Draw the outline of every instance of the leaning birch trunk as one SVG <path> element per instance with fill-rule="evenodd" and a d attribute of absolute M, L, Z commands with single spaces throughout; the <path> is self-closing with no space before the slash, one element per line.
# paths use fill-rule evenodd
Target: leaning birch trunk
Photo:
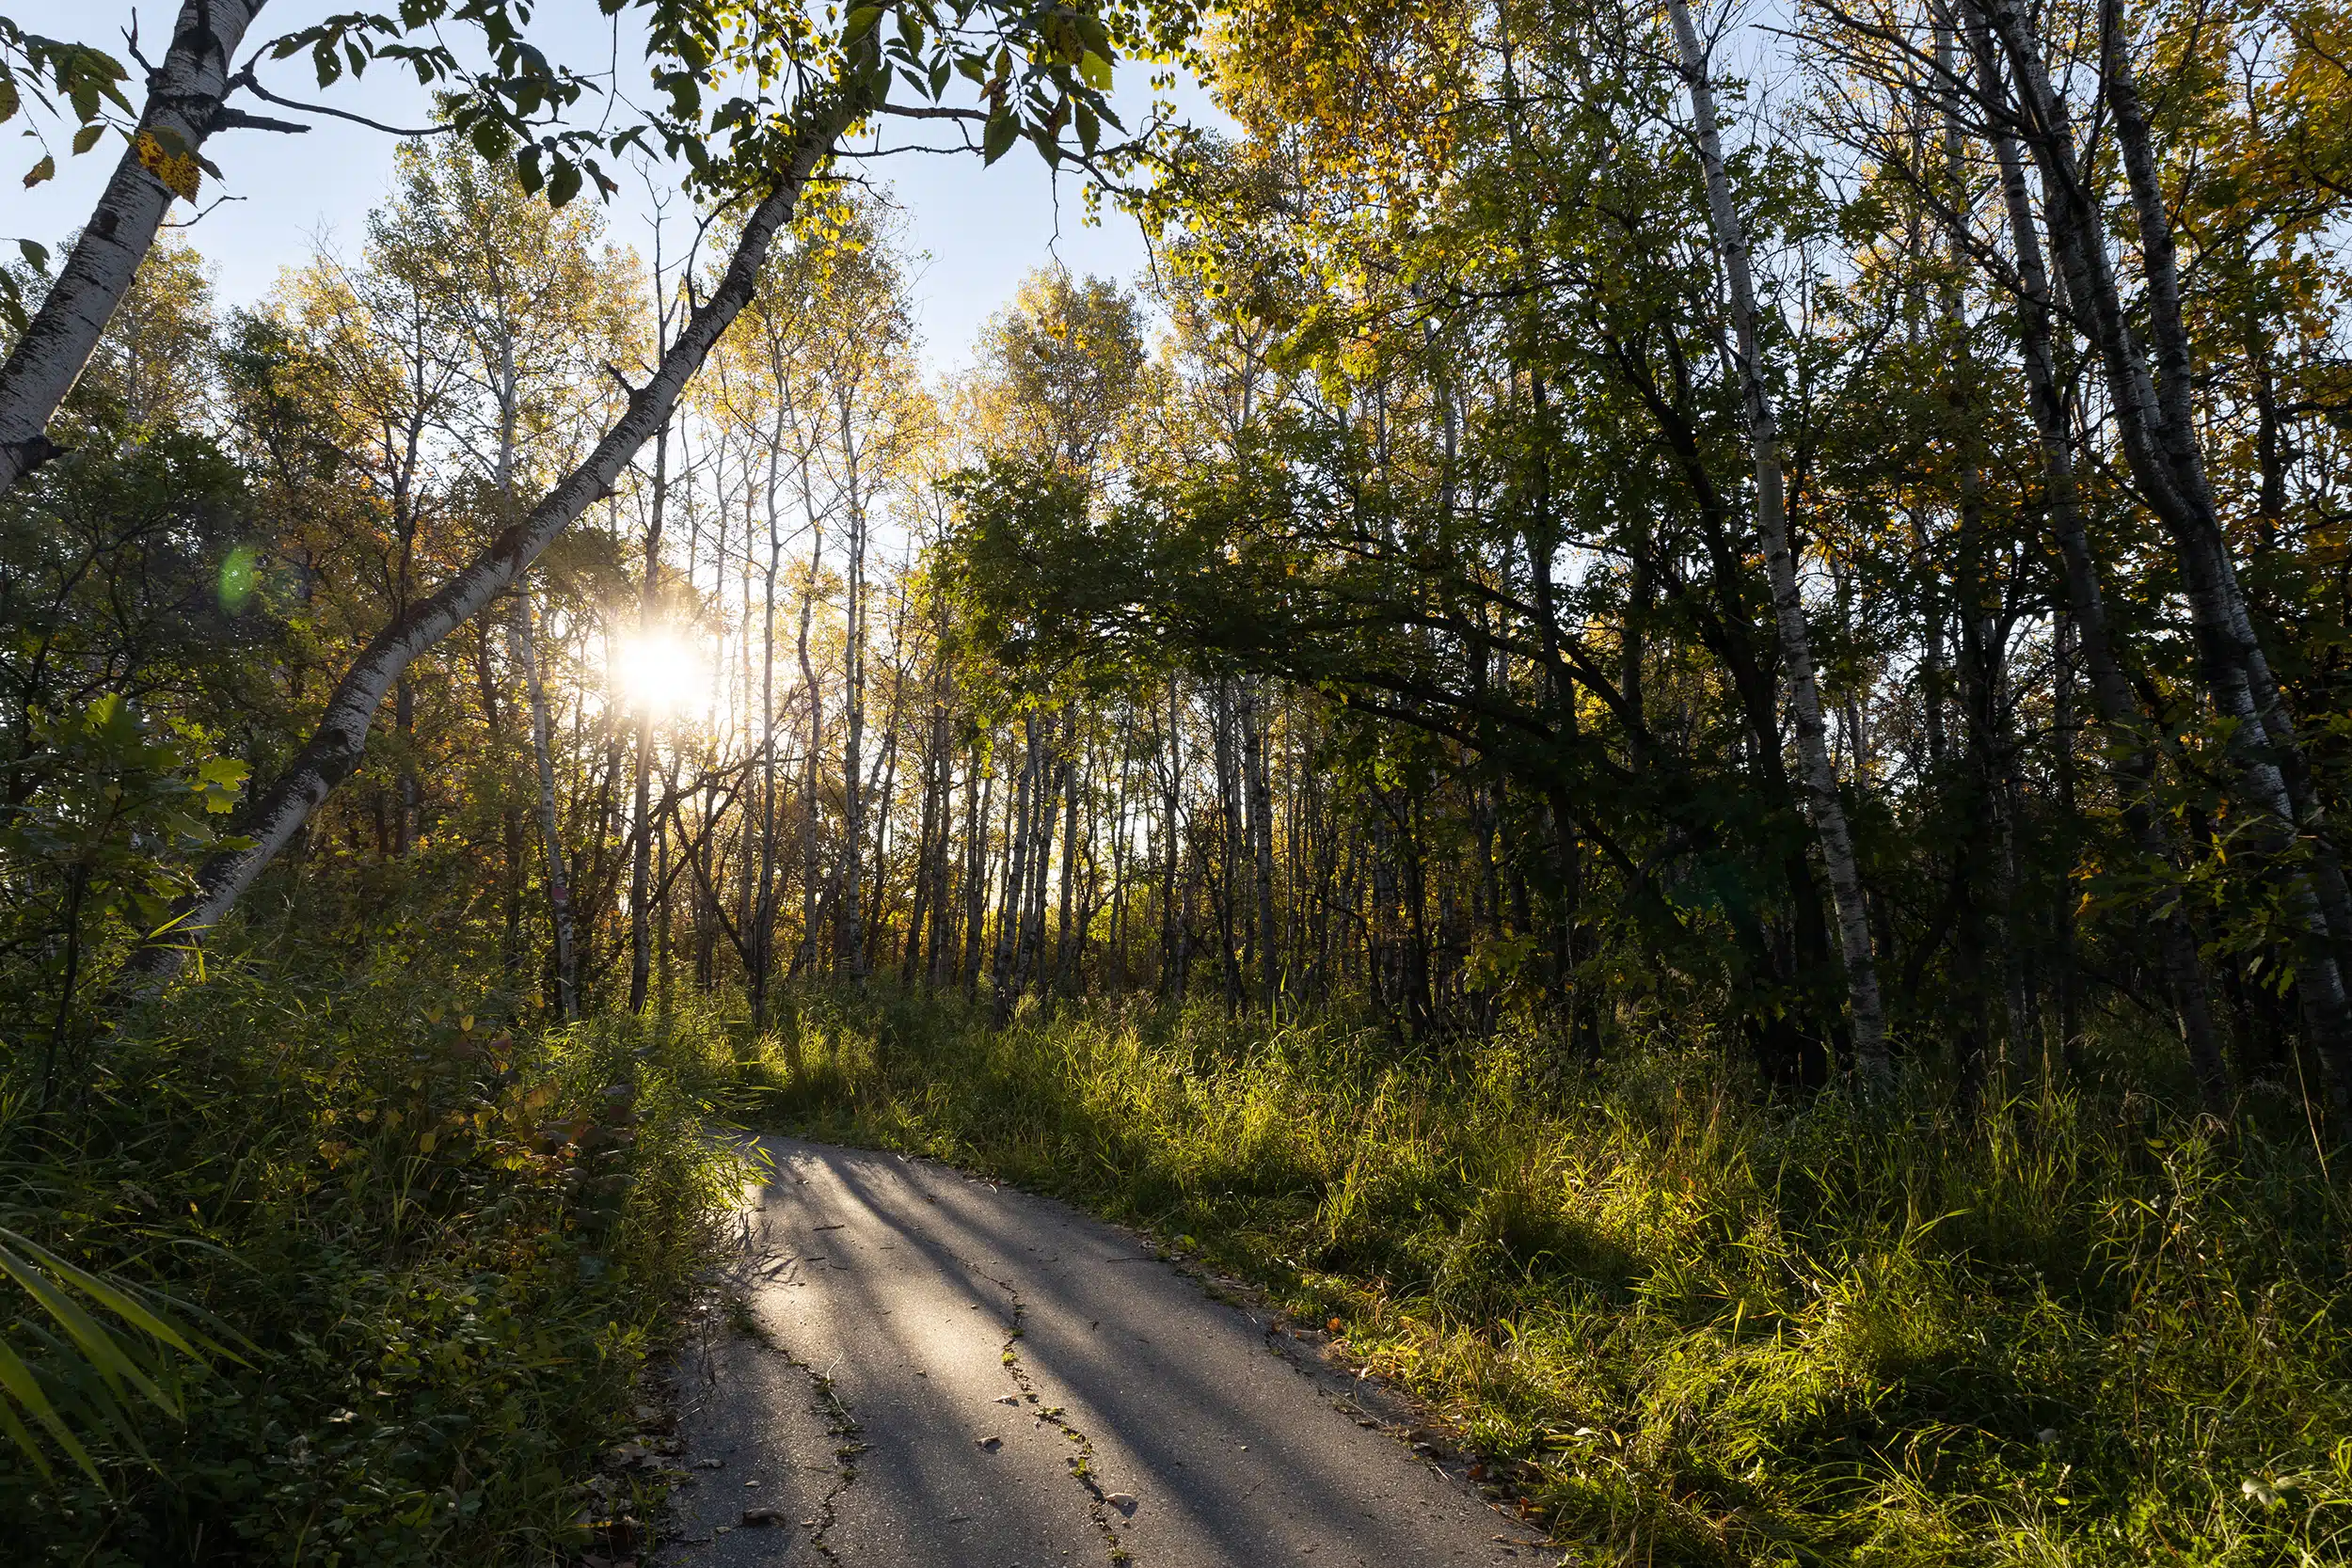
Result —
<path fill-rule="evenodd" d="M 789 221 L 808 178 L 856 116 L 855 104 L 836 97 L 815 110 L 787 166 L 747 217 L 727 269 L 627 408 L 587 456 L 518 523 L 509 527 L 447 581 L 374 638 L 338 684 L 312 736 L 286 770 L 260 796 L 244 824 L 250 845 L 211 857 L 197 875 L 197 890 L 181 904 L 167 933 L 135 958 L 126 977 L 140 989 L 154 990 L 177 972 L 190 947 L 225 917 L 256 877 L 290 843 L 326 797 L 358 765 L 383 696 L 411 662 L 512 587 L 550 543 L 596 499 L 610 493 L 637 451 L 665 423 L 684 388 L 752 294 L 757 275 L 780 230 Z"/>
<path fill-rule="evenodd" d="M 2352 927 L 2352 910 L 2330 846 L 2315 833 L 2308 864 L 2293 863 L 2294 839 L 2303 829 L 2281 759 L 2300 756 L 2291 731 L 2272 732 L 2256 694 L 2267 679 L 2210 511 L 2192 432 L 2167 423 L 2157 388 L 2127 314 L 2111 260 L 2098 194 L 2084 182 L 2069 109 L 2050 81 L 2041 40 L 2015 0 L 1974 0 L 1971 10 L 2007 56 L 2020 111 L 2014 121 L 2041 173 L 2050 241 L 2082 325 L 2098 352 L 2120 445 L 2144 499 L 2171 535 L 2196 636 L 2208 698 L 2232 726 L 2228 745 L 2258 863 L 2271 870 L 2300 936 L 2296 992 L 2307 1032 L 2329 1068 L 2340 1110 L 2352 1102 L 2352 1002 L 2339 958 L 2341 934 Z M 2152 295 L 2166 295 L 2169 273 L 2161 267 L 2150 279 Z M 2174 316 L 2177 299 L 2158 312 L 2160 328 Z"/>
<path fill-rule="evenodd" d="M 2136 82 L 2120 7 L 2110 2 L 2102 15 L 2102 76 L 2118 148 L 2126 173 L 2147 282 L 2146 301 L 2159 374 L 2156 389 L 2166 453 L 2194 511 L 2200 546 L 2214 563 L 2210 570 L 2224 590 L 2231 634 L 2244 653 L 2250 693 L 2276 754 L 2299 836 L 2311 852 L 2311 879 L 2332 937 L 2339 972 L 2352 961 L 2352 896 L 2302 742 L 2252 621 L 2207 477 L 2193 403 L 2195 358 L 2184 313 L 2169 204 L 2163 194 L 2151 125 Z"/>
<path fill-rule="evenodd" d="M 2102 725 L 2108 731 L 2128 826 L 2143 854 L 2178 879 L 2180 855 L 2169 831 L 2153 809 L 2156 753 L 2119 662 L 2079 500 L 2071 433 L 2059 391 L 2051 328 L 2054 308 L 2046 264 L 2034 221 L 2020 150 L 2012 137 L 1997 132 L 1992 136 L 2020 283 L 2017 324 L 2030 407 L 2042 454 L 2046 508 L 2060 552 L 2068 595 Z M 2206 1109 L 2227 1115 L 2229 1084 L 2196 937 L 2177 895 L 2155 913 L 2162 961 L 2186 1050 Z M 1980 19 L 1970 26 L 1970 45 L 1982 81 L 1998 81 L 1997 61 Z"/>
<path fill-rule="evenodd" d="M 58 451 L 46 434 L 48 423 L 75 383 L 148 252 L 175 195 L 140 159 L 141 140 L 194 157 L 210 135 L 232 118 L 224 109 L 234 55 L 266 0 L 183 0 L 169 47 L 149 80 L 146 104 L 138 124 L 56 281 L 0 370 L 0 494 Z"/>
<path fill-rule="evenodd" d="M 548 884 L 553 936 L 556 987 L 562 1013 L 567 1022 L 578 1020 L 572 926 L 567 871 L 561 836 L 545 689 L 535 653 L 532 599 L 527 580 L 516 584 L 512 625 L 512 644 L 515 657 L 523 670 L 530 710 L 537 779 L 537 805 L 540 830 L 548 863 Z"/>
<path fill-rule="evenodd" d="M 1694 115 L 1714 240 L 1728 282 L 1743 396 L 1755 452 L 1756 515 L 1796 718 L 1797 739 L 1815 826 L 1832 886 L 1847 982 L 1856 1060 L 1867 1082 L 1883 1081 L 1890 1070 L 1866 902 L 1824 726 L 1814 663 L 1787 529 L 1774 407 L 1761 364 L 1747 242 L 1725 172 L 1706 52 L 1699 43 L 1686 0 L 1667 0 Z"/>

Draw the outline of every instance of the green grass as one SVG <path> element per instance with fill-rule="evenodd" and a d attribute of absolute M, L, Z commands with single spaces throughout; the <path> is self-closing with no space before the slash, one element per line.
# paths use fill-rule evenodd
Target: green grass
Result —
<path fill-rule="evenodd" d="M 14 1562 L 375 1564 L 572 1562 L 600 1519 L 633 1506 L 582 1490 L 599 1452 L 627 1433 L 647 1363 L 664 1349 L 681 1295 L 716 1243 L 715 1217 L 739 1189 L 740 1169 L 706 1136 L 717 1023 L 698 1015 L 665 1030 L 624 1021 L 540 1033 L 501 1022 L 512 1002 L 486 987 L 398 971 L 331 984 L 235 960 L 146 1016 L 129 1018 L 87 1053 L 86 1090 L 43 1115 L 22 1085 L 0 1101 L 0 1222 L 77 1263 L 167 1293 L 192 1323 L 243 1338 L 245 1366 L 222 1359 L 184 1383 L 184 1422 L 140 1404 L 131 1442 L 85 1420 L 100 1467 L 96 1481 L 62 1462 L 47 1482 L 17 1452 L 0 1452 L 0 1495 Z M 60 1408 L 91 1412 L 104 1393 L 25 1300 L 10 1297 L 8 1342 L 30 1354 Z"/>
<path fill-rule="evenodd" d="M 1338 1023 L 1263 1028 L 1209 1012 L 1093 1007 L 993 1031 L 950 1004 L 813 1001 L 737 1063 L 765 1091 L 764 1120 L 813 1135 L 923 1152 L 1074 1199 L 1253 1279 L 1302 1316 L 1338 1320 L 1346 1354 L 1412 1387 L 1489 1455 L 1582 1559 L 1630 1563 L 2304 1564 L 2352 1559 L 2352 1340 L 2344 1316 L 2352 1220 L 2296 1107 L 2256 1108 L 2233 1140 L 2129 1088 L 2022 1097 L 1964 1130 L 1919 1102 L 1866 1111 L 1837 1100 L 1774 1104 L 1712 1053 L 1658 1053 L 1600 1071 L 1562 1069 L 1537 1043 L 1507 1042 L 1402 1061 L 1381 1035 Z"/>

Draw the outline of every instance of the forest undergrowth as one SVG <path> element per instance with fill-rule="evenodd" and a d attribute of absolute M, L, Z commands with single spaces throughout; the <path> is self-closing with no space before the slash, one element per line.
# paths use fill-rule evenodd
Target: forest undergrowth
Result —
<path fill-rule="evenodd" d="M 803 1133 L 923 1153 L 1074 1200 L 1262 1286 L 1279 1306 L 1337 1329 L 1343 1355 L 1408 1386 L 1479 1449 L 1565 1544 L 1622 1563 L 2319 1563 L 2352 1553 L 2352 1340 L 2345 1320 L 2352 1215 L 2298 1105 L 2250 1105 L 2233 1136 L 2138 1088 L 2128 1041 L 2080 1093 L 2025 1083 L 1970 1127 L 1952 1120 L 1949 1096 L 1915 1080 L 1899 1104 L 1772 1101 L 1715 1052 L 1661 1047 L 1598 1069 L 1561 1064 L 1538 1040 L 1505 1040 L 1401 1056 L 1390 1035 L 1343 1022 L 1242 1023 L 1216 1009 L 1096 1006 L 1041 1017 L 1031 1005 L 1001 1031 L 951 1004 L 904 999 L 803 1003 L 777 1037 L 740 1053 L 748 1082 L 767 1084 L 761 1120 Z"/>
<path fill-rule="evenodd" d="M 0 1467 L 0 1509 L 11 1522 L 12 1562 L 369 1564 L 578 1562 L 652 1500 L 596 1472 L 598 1456 L 636 1426 L 643 1374 L 668 1345 L 681 1294 L 717 1245 L 716 1223 L 741 1186 L 737 1160 L 706 1135 L 714 1052 L 693 1041 L 697 1021 L 603 1020 L 550 1031 L 510 1025 L 511 999 L 435 973 L 424 942 L 387 941 L 365 974 L 326 983 L 311 968 L 233 960 L 146 1015 L 127 1014 L 46 1111 L 28 1074 L 0 1102 L 0 1224 L 83 1267 L 136 1289 L 218 1348 L 201 1371 L 161 1354 L 149 1363 L 183 1418 L 103 1385 L 87 1357 L 28 1318 L 13 1338 L 87 1443 L 88 1468 L 54 1449 L 49 1481 L 23 1463 Z M 117 1342 L 136 1349 L 127 1324 L 104 1319 Z"/>

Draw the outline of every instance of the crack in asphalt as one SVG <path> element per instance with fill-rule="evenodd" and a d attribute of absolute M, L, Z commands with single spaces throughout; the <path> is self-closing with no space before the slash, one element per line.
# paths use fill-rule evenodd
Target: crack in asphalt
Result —
<path fill-rule="evenodd" d="M 816 1504 L 815 1528 L 808 1539 L 809 1547 L 827 1562 L 838 1563 L 842 1559 L 827 1537 L 838 1521 L 836 1501 L 857 1479 L 856 1458 L 866 1450 L 855 1415 L 836 1391 L 830 1374 L 821 1372 L 783 1345 L 766 1324 L 747 1317 L 739 1322 L 739 1331 L 798 1370 L 809 1383 L 818 1411 L 827 1418 L 827 1434 L 836 1440 L 834 1454 L 834 1480 Z"/>
<path fill-rule="evenodd" d="M 837 1439 L 834 1450 L 834 1480 L 818 1502 L 818 1525 L 808 1543 L 813 1549 L 828 1562 L 839 1562 L 839 1557 L 827 1537 L 837 1521 L 836 1501 L 857 1479 L 856 1457 L 867 1449 L 860 1436 L 861 1429 L 852 1412 L 835 1390 L 831 1377 L 793 1358 L 793 1363 L 807 1376 L 818 1402 L 828 1419 L 828 1434 Z"/>
<path fill-rule="evenodd" d="M 1065 1461 L 1070 1474 L 1089 1495 L 1089 1515 L 1103 1538 L 1112 1568 L 1125 1568 L 1134 1561 L 1132 1554 L 1123 1544 L 1110 1518 L 1112 1504 L 1092 1469 L 1096 1451 L 1085 1432 L 1068 1419 L 1063 1406 L 1044 1404 L 1025 1367 L 1017 1346 L 1024 1337 L 1026 1307 L 1015 1284 L 993 1275 L 973 1260 L 963 1259 L 965 1268 L 1005 1292 L 1010 1304 L 1009 1331 L 1000 1352 L 1001 1362 L 1033 1419 L 1055 1427 L 1077 1450 Z"/>
<path fill-rule="evenodd" d="M 781 1560 L 830 1568 L 893 1568 L 917 1562 L 1216 1568 L 1285 1560 L 1504 1568 L 1540 1543 L 1496 1533 L 1499 1521 L 1465 1481 L 1395 1443 L 1422 1435 L 1420 1412 L 1317 1354 L 1323 1342 L 1227 1278 L 1094 1265 L 1136 1262 L 1136 1237 L 1011 1190 L 975 1191 L 917 1162 L 776 1139 L 774 1149 L 789 1161 L 762 1189 L 743 1228 L 746 1256 L 718 1283 L 721 1307 L 704 1320 L 735 1343 L 710 1352 L 713 1384 L 680 1415 L 687 1450 L 786 1466 L 773 1531 L 736 1531 L 732 1492 L 697 1496 L 692 1512 L 703 1568 L 751 1568 Z M 994 1398 L 1000 1426 L 967 1426 L 969 1404 Z M 1130 1494 L 1149 1487 L 1149 1515 Z M 1003 1382 L 984 1362 L 993 1344 Z"/>

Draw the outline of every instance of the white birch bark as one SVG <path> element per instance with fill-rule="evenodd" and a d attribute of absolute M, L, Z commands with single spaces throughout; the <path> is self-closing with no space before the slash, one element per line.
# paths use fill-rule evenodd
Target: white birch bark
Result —
<path fill-rule="evenodd" d="M 140 160 L 135 140 L 140 133 L 194 154 L 222 123 L 234 55 L 265 0 L 182 0 L 170 45 L 148 83 L 148 98 L 137 126 L 53 287 L 0 369 L 0 493 L 58 451 L 46 434 L 49 421 L 78 378 L 144 259 L 174 196 Z"/>
<path fill-rule="evenodd" d="M 1756 481 L 1756 516 L 1796 720 L 1798 744 L 1810 811 L 1830 879 L 1846 976 L 1855 1056 L 1866 1079 L 1883 1079 L 1890 1069 L 1866 902 L 1825 730 L 1816 673 L 1787 527 L 1774 405 L 1760 359 L 1755 297 L 1746 238 L 1725 169 L 1706 52 L 1696 34 L 1686 0 L 1667 0 L 1693 112 L 1715 244 L 1727 280 Z"/>
<path fill-rule="evenodd" d="M 806 181 L 856 116 L 853 105 L 835 97 L 814 110 L 787 164 L 748 214 L 728 266 L 626 410 L 587 455 L 522 520 L 507 529 L 430 595 L 417 603 L 370 642 L 337 686 L 317 727 L 296 758 L 257 800 L 243 825 L 251 846 L 215 856 L 199 870 L 197 892 L 184 901 L 167 935 L 145 950 L 130 968 L 132 983 L 152 990 L 175 974 L 191 947 L 227 914 L 262 870 L 289 844 L 327 795 L 356 768 L 383 696 L 410 663 L 514 585 L 548 545 L 595 500 L 610 493 L 637 451 L 665 423 L 684 388 L 751 296 L 758 272 L 777 235 L 791 216 Z"/>

